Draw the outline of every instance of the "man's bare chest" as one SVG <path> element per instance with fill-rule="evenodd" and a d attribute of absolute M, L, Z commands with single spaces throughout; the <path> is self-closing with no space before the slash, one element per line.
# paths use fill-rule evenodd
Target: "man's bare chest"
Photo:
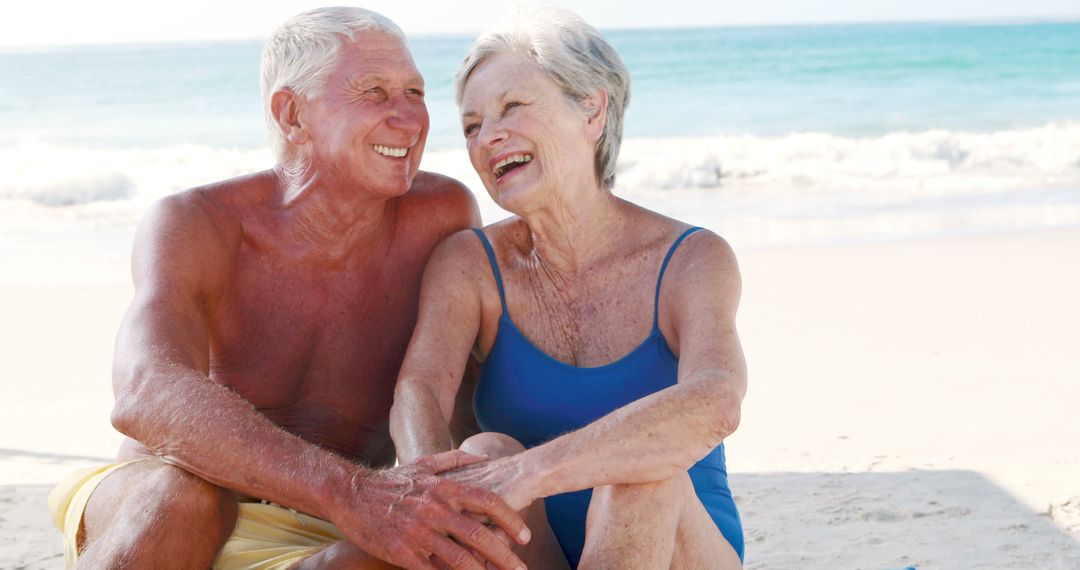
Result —
<path fill-rule="evenodd" d="M 233 389 L 260 408 L 271 409 L 301 404 L 306 398 L 355 405 L 360 398 L 371 406 L 391 397 L 394 381 L 416 318 L 420 268 L 405 266 L 365 267 L 347 271 L 325 271 L 263 263 L 240 268 L 208 316 L 210 328 L 211 378 Z"/>

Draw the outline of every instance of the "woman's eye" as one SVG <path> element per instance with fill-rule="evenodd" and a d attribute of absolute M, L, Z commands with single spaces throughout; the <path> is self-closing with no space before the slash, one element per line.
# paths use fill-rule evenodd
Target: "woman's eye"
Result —
<path fill-rule="evenodd" d="M 504 112 L 512 110 L 514 108 L 518 107 L 522 105 L 522 103 L 516 101 L 512 101 L 507 103 L 504 108 Z"/>
<path fill-rule="evenodd" d="M 474 123 L 466 125 L 463 130 L 466 137 L 477 131 L 480 125 Z"/>

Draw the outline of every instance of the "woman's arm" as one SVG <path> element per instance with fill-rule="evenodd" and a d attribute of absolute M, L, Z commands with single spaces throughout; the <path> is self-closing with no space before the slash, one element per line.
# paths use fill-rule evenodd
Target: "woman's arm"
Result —
<path fill-rule="evenodd" d="M 435 249 L 426 267 L 421 289 L 419 315 L 396 385 L 394 402 L 390 415 L 390 428 L 400 464 L 408 464 L 417 458 L 452 449 L 450 426 L 457 392 L 480 327 L 482 308 L 478 283 L 485 274 L 490 274 L 480 243 L 472 231 L 462 231 L 450 236 Z"/>
<path fill-rule="evenodd" d="M 741 287 L 736 259 L 728 244 L 717 235 L 701 231 L 683 244 L 673 259 L 664 281 L 660 310 L 662 329 L 673 351 L 680 357 L 677 384 L 627 405 L 581 429 L 524 452 L 516 456 L 471 466 L 454 473 L 455 478 L 498 491 L 513 508 L 520 508 L 536 498 L 607 484 L 648 482 L 668 478 L 685 471 L 737 429 L 746 383 L 746 366 L 734 323 Z"/>

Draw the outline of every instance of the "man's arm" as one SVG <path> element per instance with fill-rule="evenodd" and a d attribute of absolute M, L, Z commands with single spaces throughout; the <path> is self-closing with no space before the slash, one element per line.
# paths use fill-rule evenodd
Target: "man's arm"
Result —
<path fill-rule="evenodd" d="M 322 516 L 326 501 L 320 496 L 343 472 L 340 463 L 297 437 L 280 430 L 236 393 L 209 380 L 209 340 L 206 319 L 230 274 L 236 237 L 216 222 L 202 198 L 190 193 L 163 199 L 147 213 L 137 232 L 132 262 L 136 296 L 120 327 L 114 359 L 114 426 L 165 460 L 219 485 L 258 497 L 262 491 L 276 492 L 272 500 Z"/>
<path fill-rule="evenodd" d="M 464 455 L 442 456 L 426 463 L 384 471 L 367 470 L 277 427 L 242 397 L 210 380 L 207 317 L 230 275 L 239 237 L 199 194 L 189 192 L 162 200 L 152 208 L 140 226 L 133 255 L 135 297 L 118 334 L 114 371 L 115 404 L 112 421 L 119 431 L 141 442 L 154 454 L 215 484 L 303 511 L 334 522 L 356 545 L 380 558 L 406 567 L 432 567 L 426 556 L 432 553 L 453 567 L 470 567 L 454 540 L 474 548 L 502 568 L 514 568 L 520 563 L 492 533 L 460 512 L 466 510 L 487 514 L 514 537 L 525 528 L 520 518 L 492 494 L 435 477 L 434 472 L 470 461 Z"/>

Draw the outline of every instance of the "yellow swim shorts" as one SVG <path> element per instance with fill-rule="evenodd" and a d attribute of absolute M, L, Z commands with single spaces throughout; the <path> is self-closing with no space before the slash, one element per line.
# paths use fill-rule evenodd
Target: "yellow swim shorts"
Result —
<path fill-rule="evenodd" d="M 220 570 L 283 570 L 333 543 L 344 540 L 344 536 L 329 522 L 273 505 L 257 503 L 240 503 L 236 528 L 215 561 L 213 568 Z M 84 510 L 93 491 L 110 473 L 130 463 L 125 462 L 77 471 L 57 486 L 50 494 L 48 500 L 49 510 L 58 529 L 63 533 L 65 561 L 68 568 L 72 566 L 78 554 L 78 544 Z"/>

